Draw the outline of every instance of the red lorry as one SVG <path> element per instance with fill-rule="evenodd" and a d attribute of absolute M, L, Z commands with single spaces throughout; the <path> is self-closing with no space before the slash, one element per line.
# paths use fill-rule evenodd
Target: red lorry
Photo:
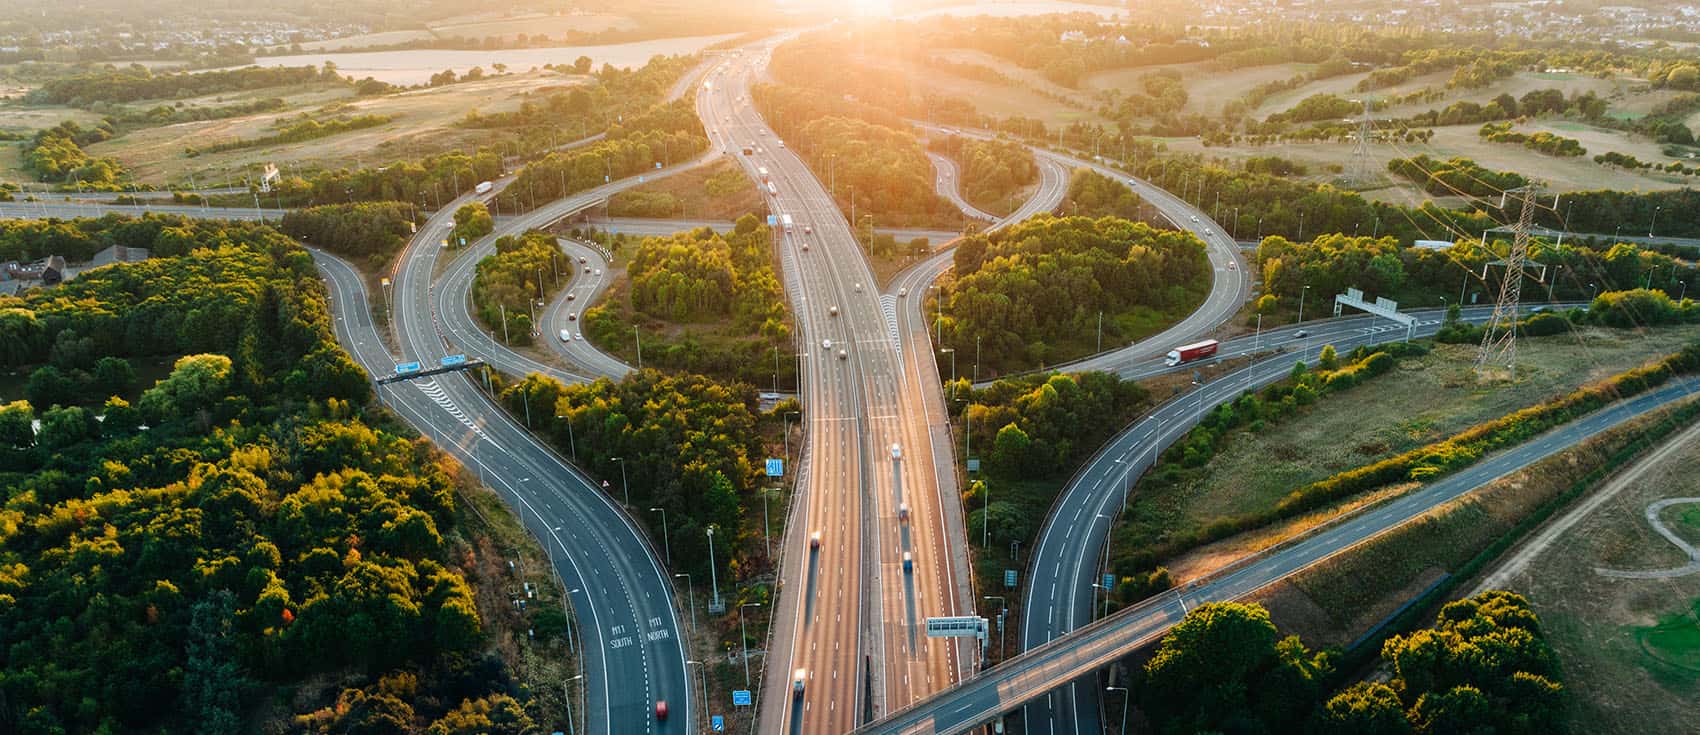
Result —
<path fill-rule="evenodd" d="M 1219 344 L 1216 340 L 1207 340 L 1182 346 L 1167 353 L 1165 364 L 1169 366 L 1174 366 L 1184 362 L 1188 362 L 1211 356 L 1216 354 Z"/>

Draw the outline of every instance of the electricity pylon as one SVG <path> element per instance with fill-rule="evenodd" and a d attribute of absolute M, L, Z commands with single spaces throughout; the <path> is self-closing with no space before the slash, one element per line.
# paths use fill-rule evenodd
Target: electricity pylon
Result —
<path fill-rule="evenodd" d="M 1503 365 L 1515 377 L 1516 327 L 1521 288 L 1528 256 L 1529 231 L 1532 221 L 1537 193 L 1534 184 L 1507 191 L 1506 195 L 1517 194 L 1521 196 L 1521 206 L 1517 223 L 1513 230 L 1513 240 L 1510 251 L 1503 261 L 1505 272 L 1494 310 L 1487 324 L 1474 368 L 1479 372 L 1495 365 Z M 1483 276 L 1485 280 L 1489 263 L 1484 266 Z"/>

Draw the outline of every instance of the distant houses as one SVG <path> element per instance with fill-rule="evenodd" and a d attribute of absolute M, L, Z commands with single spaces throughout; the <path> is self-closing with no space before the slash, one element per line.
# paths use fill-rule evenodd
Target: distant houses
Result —
<path fill-rule="evenodd" d="M 14 261 L 0 262 L 0 295 L 13 295 L 34 287 L 51 287 L 72 279 L 83 272 L 120 263 L 138 262 L 151 257 L 148 249 L 114 245 L 97 252 L 88 263 L 70 265 L 62 256 L 54 255 L 29 263 Z"/>

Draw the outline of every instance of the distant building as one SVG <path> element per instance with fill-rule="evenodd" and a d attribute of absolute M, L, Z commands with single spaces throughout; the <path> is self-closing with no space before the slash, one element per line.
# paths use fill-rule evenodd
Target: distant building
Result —
<path fill-rule="evenodd" d="M 96 253 L 85 270 L 97 268 L 119 263 L 130 263 L 145 260 L 150 257 L 150 250 L 143 248 L 128 247 L 123 245 L 113 245 Z"/>
<path fill-rule="evenodd" d="M 45 286 L 54 286 L 64 281 L 68 277 L 65 259 L 61 256 L 54 255 L 47 258 L 45 264 L 40 273 L 40 279 Z"/>

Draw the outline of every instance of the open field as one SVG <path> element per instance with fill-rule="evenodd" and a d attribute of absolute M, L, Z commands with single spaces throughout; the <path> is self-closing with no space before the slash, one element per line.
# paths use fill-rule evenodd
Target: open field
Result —
<path fill-rule="evenodd" d="M 342 74 L 359 78 L 370 77 L 396 85 L 416 85 L 426 83 L 432 75 L 447 69 L 461 73 L 477 65 L 488 70 L 494 63 L 503 63 L 513 70 L 522 71 L 547 64 L 570 64 L 580 56 L 589 56 L 597 68 L 606 63 L 618 67 L 639 67 L 656 55 L 691 54 L 739 34 L 715 35 L 660 39 L 638 42 L 589 46 L 492 50 L 444 50 L 434 49 L 364 52 L 322 52 L 263 57 L 255 62 L 262 66 L 319 66 L 328 61 L 334 63 Z"/>
<path fill-rule="evenodd" d="M 1594 568 L 1651 569 L 1679 566 L 1688 561 L 1678 549 L 1653 533 L 1643 514 L 1647 505 L 1663 498 L 1700 496 L 1700 442 L 1690 435 L 1689 441 L 1648 466 L 1645 472 L 1562 534 L 1507 586 L 1528 596 L 1565 668 L 1575 732 L 1616 733 L 1675 732 L 1678 723 L 1691 720 L 1693 703 L 1700 700 L 1700 632 L 1695 605 L 1700 598 L 1700 574 L 1645 580 L 1609 578 L 1597 574 Z M 1673 530 L 1691 541 L 1700 537 L 1700 513 L 1693 504 L 1668 507 L 1660 517 Z"/>
<path fill-rule="evenodd" d="M 472 148 L 487 133 L 453 127 L 471 108 L 490 113 L 518 107 L 527 91 L 543 86 L 562 84 L 562 78 L 550 73 L 527 73 L 368 98 L 343 97 L 347 103 L 339 115 L 386 114 L 395 118 L 388 124 L 311 140 L 262 148 L 249 148 L 187 157 L 185 148 L 234 139 L 251 139 L 271 134 L 274 121 L 296 117 L 303 108 L 227 119 L 186 123 L 139 130 L 90 147 L 91 154 L 118 157 L 144 184 L 186 184 L 189 172 L 202 184 L 237 181 L 263 162 L 275 163 L 288 174 L 313 169 L 375 165 L 458 147 Z M 311 92 L 306 99 L 317 101 Z"/>
<path fill-rule="evenodd" d="M 1616 453 L 1632 449 L 1653 430 L 1669 431 L 1673 414 L 1692 411 L 1690 407 L 1656 410 L 1561 452 L 1530 467 L 1494 481 L 1461 498 L 1441 506 L 1403 525 L 1252 596 L 1269 608 L 1277 625 L 1318 647 L 1347 646 L 1448 575 L 1470 574 L 1469 563 L 1521 524 L 1569 492 L 1589 474 L 1610 467 Z M 1609 599 L 1612 593 L 1600 588 L 1593 596 L 1571 587 L 1561 593 L 1567 598 Z M 1569 691 L 1581 688 L 1570 660 L 1563 661 Z M 1535 605 L 1550 638 L 1556 636 L 1557 621 Z M 1591 566 L 1595 561 L 1567 546 L 1565 556 Z M 1451 580 L 1459 585 L 1452 596 L 1461 596 L 1473 587 L 1473 580 Z M 1598 728 L 1574 727 L 1571 732 L 1604 732 Z M 1646 732 L 1676 732 L 1670 728 L 1654 727 Z M 1601 487 L 1597 480 L 1588 487 L 1589 493 Z"/>
<path fill-rule="evenodd" d="M 1437 127 L 1431 143 L 1372 144 L 1368 161 L 1381 182 L 1376 188 L 1406 189 L 1404 193 L 1385 192 L 1372 198 L 1412 204 L 1435 198 L 1406 181 L 1394 179 L 1385 172 L 1388 160 L 1425 154 L 1438 159 L 1465 156 L 1490 169 L 1516 171 L 1542 181 L 1553 192 L 1600 189 L 1635 190 L 1661 190 L 1693 186 L 1693 178 L 1647 171 L 1627 171 L 1594 164 L 1591 156 L 1608 150 L 1651 155 L 1641 160 L 1667 161 L 1654 143 L 1617 131 L 1599 129 L 1591 134 L 1598 142 L 1588 146 L 1588 156 L 1561 158 L 1539 153 L 1517 145 L 1485 142 L 1478 136 L 1479 125 Z M 1278 156 L 1308 165 L 1313 181 L 1337 181 L 1341 175 L 1330 173 L 1331 166 L 1343 170 L 1351 163 L 1353 142 L 1292 142 L 1266 146 L 1239 145 L 1206 147 L 1196 138 L 1157 138 L 1173 152 L 1237 161 L 1256 156 Z M 1554 132 L 1576 138 L 1575 132 L 1554 128 Z M 1545 123 L 1537 123 L 1528 127 L 1542 130 Z M 1553 125 L 1567 124 L 1556 120 Z"/>
<path fill-rule="evenodd" d="M 1119 537 L 1157 541 L 1174 532 L 1204 527 L 1213 520 L 1269 508 L 1291 491 L 1344 470 L 1362 466 L 1444 438 L 1470 426 L 1534 404 L 1669 353 L 1700 335 L 1700 327 L 1689 326 L 1655 330 L 1639 335 L 1629 331 L 1587 328 L 1574 335 L 1521 339 L 1519 380 L 1511 385 L 1479 386 L 1470 370 L 1474 347 L 1467 345 L 1439 345 L 1427 356 L 1401 359 L 1399 369 L 1340 395 L 1328 395 L 1305 413 L 1259 434 L 1237 432 L 1208 464 L 1171 486 L 1136 485 Z M 1277 529 L 1260 538 L 1224 540 L 1166 562 L 1180 580 L 1207 572 L 1291 530 Z M 1325 517 L 1318 516 L 1282 526 L 1309 526 Z"/>
<path fill-rule="evenodd" d="M 1257 85 L 1272 81 L 1283 80 L 1309 71 L 1316 65 L 1294 63 L 1259 66 L 1219 72 L 1211 70 L 1209 61 L 1190 63 L 1140 67 L 1099 72 L 1085 77 L 1080 85 L 1086 90 L 1116 89 L 1125 90 L 1139 90 L 1140 78 L 1148 74 L 1163 71 L 1177 71 L 1186 85 L 1188 100 L 1182 111 L 1189 114 L 1219 115 L 1226 104 L 1239 99 Z"/>

